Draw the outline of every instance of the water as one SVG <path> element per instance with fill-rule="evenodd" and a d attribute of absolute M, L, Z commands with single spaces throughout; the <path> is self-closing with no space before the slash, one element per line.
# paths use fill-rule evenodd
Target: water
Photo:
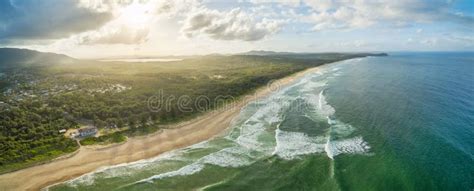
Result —
<path fill-rule="evenodd" d="M 168 58 L 126 58 L 122 59 L 103 59 L 99 61 L 110 62 L 170 62 L 181 61 L 184 59 Z"/>
<path fill-rule="evenodd" d="M 305 76 L 296 82 L 263 99 L 248 105 L 234 121 L 232 129 L 225 137 L 216 138 L 187 148 L 167 153 L 151 159 L 106 168 L 54 186 L 49 190 L 470 190 L 474 189 L 474 55 L 470 53 L 395 53 L 388 57 L 375 57 L 349 60 L 324 66 L 319 71 Z"/>

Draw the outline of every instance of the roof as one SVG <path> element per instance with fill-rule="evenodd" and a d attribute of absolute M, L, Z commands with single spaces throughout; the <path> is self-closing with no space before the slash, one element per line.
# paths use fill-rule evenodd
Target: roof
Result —
<path fill-rule="evenodd" d="M 81 133 L 82 132 L 86 132 L 97 131 L 97 128 L 93 127 L 86 127 L 88 128 L 84 128 L 77 130 Z"/>

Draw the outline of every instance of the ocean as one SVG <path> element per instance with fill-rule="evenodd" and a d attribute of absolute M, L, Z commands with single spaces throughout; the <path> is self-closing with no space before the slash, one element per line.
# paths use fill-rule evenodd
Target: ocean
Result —
<path fill-rule="evenodd" d="M 284 190 L 474 190 L 474 53 L 412 53 L 397 52 L 385 57 L 372 57 L 353 59 L 322 66 L 317 72 L 306 75 L 292 84 L 281 88 L 273 94 L 247 105 L 233 122 L 228 134 L 186 148 L 169 152 L 151 159 L 102 168 L 96 171 L 56 185 L 50 186 L 50 190 Z"/>

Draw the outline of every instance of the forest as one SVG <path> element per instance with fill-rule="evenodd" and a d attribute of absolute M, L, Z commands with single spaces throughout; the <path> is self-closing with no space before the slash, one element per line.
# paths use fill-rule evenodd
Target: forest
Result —
<path fill-rule="evenodd" d="M 55 62 L 56 55 L 45 56 L 32 60 L 39 63 L 15 64 L 15 58 L 0 58 L 0 174 L 44 162 L 65 154 L 73 152 L 83 145 L 115 143 L 125 141 L 129 137 L 151 133 L 174 123 L 195 117 L 202 113 L 220 106 L 212 101 L 186 105 L 187 110 L 179 109 L 177 98 L 159 104 L 163 109 L 156 111 L 148 106 L 150 97 L 160 94 L 164 97 L 176 97 L 185 96 L 193 103 L 202 95 L 212 100 L 219 96 L 236 98 L 249 93 L 275 79 L 281 78 L 305 69 L 323 64 L 356 57 L 370 56 L 375 54 L 347 54 L 329 53 L 327 54 L 282 54 L 266 56 L 254 55 L 234 55 L 226 56 L 220 55 L 188 57 L 180 61 L 162 62 L 123 62 L 115 61 L 107 62 L 70 59 L 63 55 L 59 55 L 60 62 Z M 101 131 L 100 136 L 86 138 L 79 141 L 66 137 L 60 130 L 78 128 L 85 125 L 95 126 Z M 22 52 L 21 63 L 31 54 Z"/>

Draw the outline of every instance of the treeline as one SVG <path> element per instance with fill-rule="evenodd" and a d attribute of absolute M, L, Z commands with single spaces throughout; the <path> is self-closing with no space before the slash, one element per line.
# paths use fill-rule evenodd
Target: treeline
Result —
<path fill-rule="evenodd" d="M 0 171 L 18 168 L 40 161 L 54 158 L 62 154 L 71 152 L 79 148 L 74 140 L 66 138 L 58 132 L 60 129 L 77 127 L 77 123 L 64 117 L 62 109 L 42 106 L 39 102 L 33 102 L 25 101 L 19 105 L 0 110 Z"/>

